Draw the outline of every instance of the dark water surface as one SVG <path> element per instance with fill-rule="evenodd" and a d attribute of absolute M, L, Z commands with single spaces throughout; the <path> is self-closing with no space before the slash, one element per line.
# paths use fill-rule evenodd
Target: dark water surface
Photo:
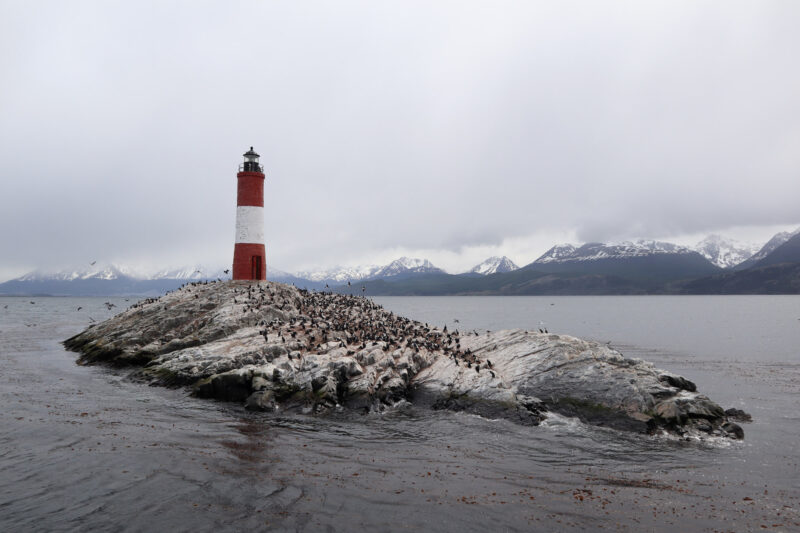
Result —
<path fill-rule="evenodd" d="M 462 329 L 539 328 L 609 342 L 628 356 L 641 357 L 686 376 L 724 407 L 739 407 L 754 415 L 754 423 L 744 424 L 746 441 L 686 442 L 670 438 L 641 436 L 588 426 L 557 416 L 537 428 L 474 416 L 399 407 L 383 415 L 281 416 L 246 413 L 240 406 L 190 398 L 186 391 L 151 387 L 128 380 L 124 370 L 76 366 L 75 354 L 64 351 L 59 342 L 84 328 L 91 317 L 99 321 L 113 314 L 96 298 L 0 298 L 0 531 L 73 531 L 352 530 L 537 531 L 576 530 L 665 531 L 800 531 L 800 347 L 800 297 L 509 297 L 375 298 L 384 307 L 415 319 Z M 113 298 L 119 309 L 132 303 Z"/>

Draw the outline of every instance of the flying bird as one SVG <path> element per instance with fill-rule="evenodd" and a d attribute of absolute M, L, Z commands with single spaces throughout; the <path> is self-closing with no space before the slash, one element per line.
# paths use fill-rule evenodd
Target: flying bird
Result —
<path fill-rule="evenodd" d="M 227 274 L 225 275 L 229 274 L 230 270 L 229 269 L 225 269 L 223 272 L 225 273 L 223 274 Z"/>
<path fill-rule="evenodd" d="M 96 262 L 96 260 L 91 262 L 90 261 L 90 266 L 94 266 Z"/>
<path fill-rule="evenodd" d="M 77 312 L 78 311 L 82 310 L 82 306 L 80 306 L 77 308 Z"/>

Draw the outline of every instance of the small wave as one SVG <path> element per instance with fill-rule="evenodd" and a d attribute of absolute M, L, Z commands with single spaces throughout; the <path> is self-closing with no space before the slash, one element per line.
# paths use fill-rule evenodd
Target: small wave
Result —
<path fill-rule="evenodd" d="M 545 420 L 539 426 L 552 431 L 560 432 L 564 431 L 582 436 L 587 436 L 601 428 L 597 426 L 593 426 L 582 421 L 579 418 L 566 416 L 555 412 L 548 412 Z"/>

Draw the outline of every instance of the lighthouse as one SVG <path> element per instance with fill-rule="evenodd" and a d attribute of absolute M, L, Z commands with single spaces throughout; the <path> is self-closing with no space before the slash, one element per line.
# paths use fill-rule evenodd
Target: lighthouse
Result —
<path fill-rule="evenodd" d="M 244 162 L 239 168 L 237 175 L 237 206 L 235 243 L 232 280 L 266 280 L 266 267 L 264 237 L 264 208 L 263 193 L 265 177 L 262 167 L 259 163 L 259 155 L 250 146 L 250 150 L 243 154 Z"/>

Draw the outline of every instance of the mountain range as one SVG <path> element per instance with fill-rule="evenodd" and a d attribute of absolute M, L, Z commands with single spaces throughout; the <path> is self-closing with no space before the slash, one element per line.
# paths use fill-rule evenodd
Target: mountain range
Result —
<path fill-rule="evenodd" d="M 737 270 L 742 270 L 750 268 L 763 260 L 774 251 L 792 238 L 800 233 L 800 228 L 799 228 L 793 232 L 781 232 L 775 235 L 754 254 L 741 262 L 732 267 Z"/>
<path fill-rule="evenodd" d="M 531 263 L 520 268 L 476 277 L 473 272 L 459 274 L 435 273 L 395 280 L 385 279 L 366 280 L 360 287 L 340 286 L 334 291 L 346 293 L 381 295 L 457 295 L 461 294 L 532 295 L 651 294 L 800 294 L 800 231 L 779 234 L 758 250 L 756 259 L 749 268 L 741 268 L 738 259 L 749 260 L 748 254 L 759 247 L 711 236 L 692 248 L 669 243 L 643 240 L 617 243 L 589 243 L 579 246 L 564 244 L 555 246 Z"/>
<path fill-rule="evenodd" d="M 174 289 L 187 282 L 211 279 L 223 279 L 231 277 L 222 270 L 206 269 L 200 265 L 166 270 L 147 275 L 126 267 L 109 264 L 98 264 L 94 262 L 87 267 L 67 269 L 55 272 L 39 271 L 31 272 L 20 277 L 0 284 L 0 295 L 42 295 L 65 296 L 95 296 L 128 295 L 156 296 Z"/>
<path fill-rule="evenodd" d="M 338 286 L 351 282 L 360 282 L 391 278 L 395 280 L 404 279 L 422 274 L 447 274 L 444 270 L 436 267 L 427 259 L 402 257 L 386 265 L 374 265 L 358 267 L 337 267 L 327 270 L 298 272 L 294 274 L 273 270 L 270 279 L 278 281 L 294 283 L 296 285 L 315 289 Z M 469 273 L 476 275 L 487 275 L 499 272 L 508 272 L 519 268 L 508 257 L 491 257 L 471 269 Z"/>
<path fill-rule="evenodd" d="M 661 241 L 643 240 L 610 243 L 562 244 L 554 246 L 534 261 L 520 268 L 507 257 L 490 257 L 463 274 L 449 274 L 425 259 L 402 257 L 388 264 L 290 273 L 268 268 L 268 279 L 291 284 L 312 290 L 332 290 L 351 293 L 415 295 L 426 294 L 615 294 L 800 292 L 800 268 L 785 266 L 800 262 L 800 231 L 778 233 L 762 247 L 712 235 L 691 248 Z M 36 271 L 0 284 L 0 294 L 35 295 L 157 295 L 191 281 L 231 278 L 226 270 L 194 265 L 146 274 L 125 267 L 92 263 L 89 267 L 50 272 Z"/>

